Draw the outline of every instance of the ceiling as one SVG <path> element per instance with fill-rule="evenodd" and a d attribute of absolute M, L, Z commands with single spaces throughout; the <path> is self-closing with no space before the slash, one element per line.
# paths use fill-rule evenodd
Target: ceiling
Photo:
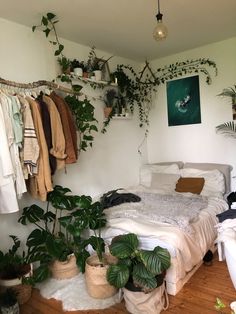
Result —
<path fill-rule="evenodd" d="M 157 0 L 39 0 L 0 0 L 0 17 L 6 19 L 31 27 L 32 26 L 40 23 L 42 15 L 48 12 L 56 14 L 59 19 L 57 26 L 57 31 L 59 36 L 78 43 L 89 46 L 94 46 L 98 49 L 106 51 L 114 55 L 130 58 L 138 61 L 149 60 L 169 55 L 236 36 L 236 0 L 160 0 L 161 12 L 163 15 L 163 21 L 168 28 L 169 33 L 167 39 L 161 42 L 156 42 L 152 37 L 153 28 L 156 26 Z"/>

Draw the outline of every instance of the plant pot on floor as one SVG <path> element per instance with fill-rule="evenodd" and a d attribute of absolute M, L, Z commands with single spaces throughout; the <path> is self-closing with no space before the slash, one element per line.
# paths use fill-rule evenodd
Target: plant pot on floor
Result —
<path fill-rule="evenodd" d="M 112 107 L 104 107 L 104 117 L 107 118 L 111 115 L 112 111 Z"/>
<path fill-rule="evenodd" d="M 32 292 L 32 286 L 28 284 L 23 284 L 22 282 L 22 278 L 24 277 L 26 278 L 31 276 L 32 274 L 32 265 L 24 265 L 25 268 L 24 273 L 20 278 L 17 278 L 9 279 L 4 276 L 0 276 L 0 288 L 1 292 L 5 291 L 6 289 L 11 288 L 16 292 L 17 296 L 17 300 L 20 305 L 25 303 L 30 299 Z"/>
<path fill-rule="evenodd" d="M 69 279 L 75 277 L 79 272 L 79 268 L 77 267 L 76 260 L 74 254 L 70 254 L 72 255 L 69 255 L 66 261 L 59 261 L 57 260 L 53 262 L 50 266 L 50 269 L 52 273 L 52 277 L 59 280 L 65 279 Z"/>
<path fill-rule="evenodd" d="M 128 290 L 127 288 L 123 288 L 123 291 L 126 309 L 132 314 L 159 314 L 164 308 L 165 310 L 165 289 L 164 282 L 162 285 L 156 288 L 150 292 L 149 293 L 145 293 L 141 291 L 137 291 L 137 288 L 132 290 L 136 290 L 134 291 Z"/>
<path fill-rule="evenodd" d="M 85 278 L 88 294 L 92 297 L 98 299 L 103 299 L 108 298 L 116 294 L 118 290 L 113 286 L 109 284 L 106 278 L 106 276 L 107 270 L 110 264 L 115 264 L 116 260 L 113 256 L 107 255 L 104 256 L 104 263 L 100 262 L 97 255 L 91 255 L 86 261 L 85 274 Z"/>

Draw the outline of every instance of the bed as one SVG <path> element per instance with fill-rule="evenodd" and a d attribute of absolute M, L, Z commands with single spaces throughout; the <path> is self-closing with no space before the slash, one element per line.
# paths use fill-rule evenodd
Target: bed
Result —
<path fill-rule="evenodd" d="M 204 256 L 209 249 L 214 250 L 214 243 L 217 236 L 215 226 L 217 222 L 216 214 L 228 209 L 228 205 L 224 199 L 224 195 L 230 192 L 230 183 L 231 179 L 230 174 L 232 167 L 224 164 L 200 163 L 189 163 L 175 162 L 171 163 L 163 163 L 144 165 L 140 172 L 140 185 L 130 188 L 126 192 L 140 196 L 141 202 L 136 202 L 124 203 L 105 209 L 106 216 L 108 221 L 107 226 L 101 233 L 108 245 L 114 236 L 130 232 L 137 233 L 142 249 L 152 249 L 158 245 L 167 248 L 171 255 L 171 267 L 167 270 L 166 278 L 167 292 L 172 295 L 176 295 L 201 264 Z"/>

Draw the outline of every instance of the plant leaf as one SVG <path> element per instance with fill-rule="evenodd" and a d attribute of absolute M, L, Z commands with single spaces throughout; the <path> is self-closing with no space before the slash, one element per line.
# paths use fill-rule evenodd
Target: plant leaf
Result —
<path fill-rule="evenodd" d="M 121 288 L 125 286 L 128 281 L 130 275 L 129 268 L 124 264 L 121 264 L 117 265 L 110 265 L 107 271 L 107 279 L 110 284 L 118 288 Z"/>

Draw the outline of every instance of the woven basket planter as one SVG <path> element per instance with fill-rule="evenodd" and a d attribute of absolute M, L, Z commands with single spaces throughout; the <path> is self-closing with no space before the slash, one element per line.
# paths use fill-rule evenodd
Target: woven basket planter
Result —
<path fill-rule="evenodd" d="M 50 266 L 50 269 L 52 273 L 52 277 L 59 280 L 72 278 L 79 274 L 79 269 L 76 263 L 76 259 L 74 255 L 72 254 L 68 256 L 67 260 L 62 262 L 57 260 L 53 262 Z"/>
<path fill-rule="evenodd" d="M 117 288 L 114 287 L 109 284 L 106 278 L 106 273 L 110 263 L 116 263 L 116 258 L 115 260 L 113 256 L 105 255 L 105 258 L 107 262 L 107 264 L 102 264 L 99 260 L 97 256 L 98 255 L 92 255 L 86 260 L 85 277 L 86 284 L 88 293 L 91 297 L 98 299 L 103 299 L 108 298 L 112 296 L 117 293 Z"/>
<path fill-rule="evenodd" d="M 0 290 L 3 291 L 8 288 L 12 288 L 17 294 L 17 300 L 20 305 L 24 304 L 25 303 L 30 299 L 32 292 L 32 285 L 22 284 L 22 278 L 6 279 L 2 279 L 1 277 L 0 282 Z M 30 277 L 32 274 L 32 265 L 27 265 L 29 266 L 29 270 L 24 277 Z"/>

